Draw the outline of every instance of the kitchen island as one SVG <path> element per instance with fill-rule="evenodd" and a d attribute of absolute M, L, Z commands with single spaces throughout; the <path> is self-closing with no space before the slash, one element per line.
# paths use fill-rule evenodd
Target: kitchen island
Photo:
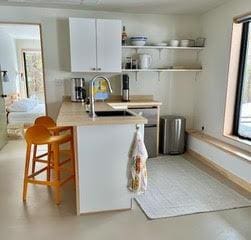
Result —
<path fill-rule="evenodd" d="M 74 126 L 75 151 L 76 173 L 76 192 L 77 214 L 82 214 L 106 211 L 131 209 L 132 205 L 132 194 L 127 190 L 128 176 L 129 153 L 134 139 L 137 125 L 143 136 L 144 132 L 144 124 L 148 123 L 144 117 L 134 114 L 131 116 L 116 116 L 90 118 L 88 114 L 85 110 L 84 104 L 80 103 L 74 103 L 66 99 L 62 105 L 58 116 L 57 123 L 60 126 Z M 117 111 L 107 103 L 103 102 L 95 102 L 95 110 L 104 112 Z"/>

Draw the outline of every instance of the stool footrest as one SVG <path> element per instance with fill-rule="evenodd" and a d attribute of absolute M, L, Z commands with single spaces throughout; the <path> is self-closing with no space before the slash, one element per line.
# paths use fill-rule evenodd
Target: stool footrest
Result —
<path fill-rule="evenodd" d="M 34 158 L 37 159 L 44 157 L 48 155 L 48 153 L 44 153 L 44 154 L 39 155 Z"/>
<path fill-rule="evenodd" d="M 75 175 L 72 175 L 68 177 L 64 180 L 60 182 L 60 186 L 64 185 L 64 184 L 72 179 L 74 179 Z"/>
<path fill-rule="evenodd" d="M 59 165 L 60 167 L 65 164 L 71 161 L 71 159 L 67 159 L 61 162 L 60 163 Z"/>
<path fill-rule="evenodd" d="M 30 183 L 42 185 L 53 186 L 54 185 L 53 182 L 39 180 L 27 179 L 27 182 Z"/>
<path fill-rule="evenodd" d="M 45 167 L 41 169 L 28 176 L 28 178 L 32 178 L 43 172 L 48 170 L 48 167 Z"/>
<path fill-rule="evenodd" d="M 36 162 L 44 163 L 48 163 L 48 160 L 35 159 Z"/>

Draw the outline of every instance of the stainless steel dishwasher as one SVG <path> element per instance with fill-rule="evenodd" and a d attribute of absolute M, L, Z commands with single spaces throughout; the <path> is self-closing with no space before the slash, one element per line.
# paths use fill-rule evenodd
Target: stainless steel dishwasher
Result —
<path fill-rule="evenodd" d="M 149 123 L 145 124 L 144 131 L 144 141 L 146 146 L 147 152 L 148 150 L 148 155 L 150 158 L 159 156 L 158 155 L 157 143 L 158 137 L 158 130 L 157 126 L 158 120 L 158 111 L 157 107 L 153 107 L 137 108 L 130 107 L 129 109 L 134 112 L 141 115 L 149 121 L 147 122 Z"/>

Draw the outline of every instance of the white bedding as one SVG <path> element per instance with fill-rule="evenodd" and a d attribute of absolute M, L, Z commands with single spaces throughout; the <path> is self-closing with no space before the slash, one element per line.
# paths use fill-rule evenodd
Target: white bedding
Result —
<path fill-rule="evenodd" d="M 25 112 L 10 112 L 8 115 L 8 123 L 11 124 L 30 124 L 34 123 L 34 122 L 37 117 L 45 115 L 45 104 L 38 104 L 36 107 L 29 111 Z"/>

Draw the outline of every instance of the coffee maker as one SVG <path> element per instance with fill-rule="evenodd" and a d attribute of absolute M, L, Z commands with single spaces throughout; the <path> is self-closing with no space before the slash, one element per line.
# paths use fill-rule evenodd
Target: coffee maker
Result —
<path fill-rule="evenodd" d="M 123 84 L 122 93 L 122 101 L 127 102 L 131 101 L 130 100 L 129 91 L 129 76 L 127 74 L 123 74 L 122 77 L 122 86 Z"/>
<path fill-rule="evenodd" d="M 83 78 L 75 78 L 71 79 L 71 101 L 76 102 L 84 102 L 84 101 L 86 97 L 86 91 L 84 87 L 85 85 L 85 79 Z"/>

